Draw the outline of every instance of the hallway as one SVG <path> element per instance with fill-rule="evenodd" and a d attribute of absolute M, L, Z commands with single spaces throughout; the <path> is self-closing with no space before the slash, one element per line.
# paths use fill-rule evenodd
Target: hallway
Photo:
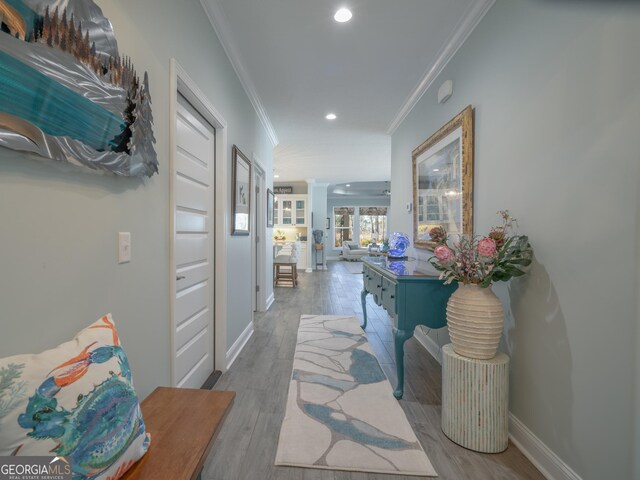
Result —
<path fill-rule="evenodd" d="M 234 406 L 227 417 L 204 468 L 203 479 L 216 480 L 316 479 L 329 480 L 398 480 L 416 478 L 400 476 L 273 466 L 291 371 L 300 314 L 329 314 L 362 316 L 360 301 L 362 276 L 353 272 L 358 270 L 355 263 L 328 262 L 328 271 L 300 274 L 299 287 L 295 289 L 283 287 L 275 289 L 276 301 L 268 312 L 256 315 L 254 334 L 236 361 L 217 383 L 215 389 L 236 391 L 237 395 Z M 458 446 L 446 438 L 440 428 L 441 367 L 414 338 L 406 343 L 406 375 L 404 400 L 399 401 L 441 480 L 543 479 L 542 475 L 512 444 L 504 453 L 492 455 L 477 454 Z M 367 337 L 391 383 L 395 386 L 395 368 L 391 319 L 382 308 L 375 305 L 369 295 Z"/>

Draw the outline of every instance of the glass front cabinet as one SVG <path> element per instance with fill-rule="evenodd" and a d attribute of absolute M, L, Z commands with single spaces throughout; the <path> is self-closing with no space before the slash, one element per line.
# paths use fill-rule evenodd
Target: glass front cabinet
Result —
<path fill-rule="evenodd" d="M 283 199 L 281 202 L 282 206 L 281 213 L 281 221 L 282 225 L 287 226 L 291 226 L 293 223 L 293 217 L 292 204 L 293 204 L 292 200 L 287 200 Z"/>
<path fill-rule="evenodd" d="M 278 194 L 276 198 L 274 206 L 276 225 L 273 227 L 289 227 L 293 226 L 298 227 L 303 227 L 307 226 L 307 195 L 290 195 Z"/>

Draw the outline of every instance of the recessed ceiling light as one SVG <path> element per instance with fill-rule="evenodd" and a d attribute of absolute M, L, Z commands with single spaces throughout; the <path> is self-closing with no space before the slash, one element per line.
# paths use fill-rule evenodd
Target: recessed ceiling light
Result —
<path fill-rule="evenodd" d="M 330 114 L 327 114 L 325 118 L 328 120 L 334 120 L 338 117 L 333 113 L 328 113 Z"/>
<path fill-rule="evenodd" d="M 438 168 L 434 168 L 433 171 L 434 172 L 439 172 L 440 170 Z"/>
<path fill-rule="evenodd" d="M 334 17 L 335 21 L 339 22 L 340 23 L 348 22 L 352 17 L 352 13 L 349 9 L 345 8 L 341 8 L 335 13 Z"/>
<path fill-rule="evenodd" d="M 352 186 L 349 184 L 344 185 L 347 187 L 348 187 Z"/>
<path fill-rule="evenodd" d="M 281 176 L 278 174 L 274 174 L 274 178 L 278 178 Z"/>

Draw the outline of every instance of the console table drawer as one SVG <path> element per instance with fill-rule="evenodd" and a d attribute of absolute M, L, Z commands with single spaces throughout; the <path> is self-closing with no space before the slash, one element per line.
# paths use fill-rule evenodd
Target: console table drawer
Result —
<path fill-rule="evenodd" d="M 364 273 L 365 271 L 366 288 L 370 293 L 376 296 L 379 302 L 381 301 L 382 293 L 382 276 L 378 273 L 370 269 L 365 268 Z"/>
<path fill-rule="evenodd" d="M 395 316 L 396 312 L 397 284 L 391 280 L 386 278 L 382 278 L 382 304 L 383 306 L 391 316 Z"/>

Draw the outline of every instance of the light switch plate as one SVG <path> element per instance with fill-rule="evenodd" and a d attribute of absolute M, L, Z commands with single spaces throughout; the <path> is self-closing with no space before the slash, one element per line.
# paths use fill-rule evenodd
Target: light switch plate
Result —
<path fill-rule="evenodd" d="M 118 232 L 118 263 L 120 264 L 127 263 L 131 261 L 131 236 L 130 232 Z"/>

